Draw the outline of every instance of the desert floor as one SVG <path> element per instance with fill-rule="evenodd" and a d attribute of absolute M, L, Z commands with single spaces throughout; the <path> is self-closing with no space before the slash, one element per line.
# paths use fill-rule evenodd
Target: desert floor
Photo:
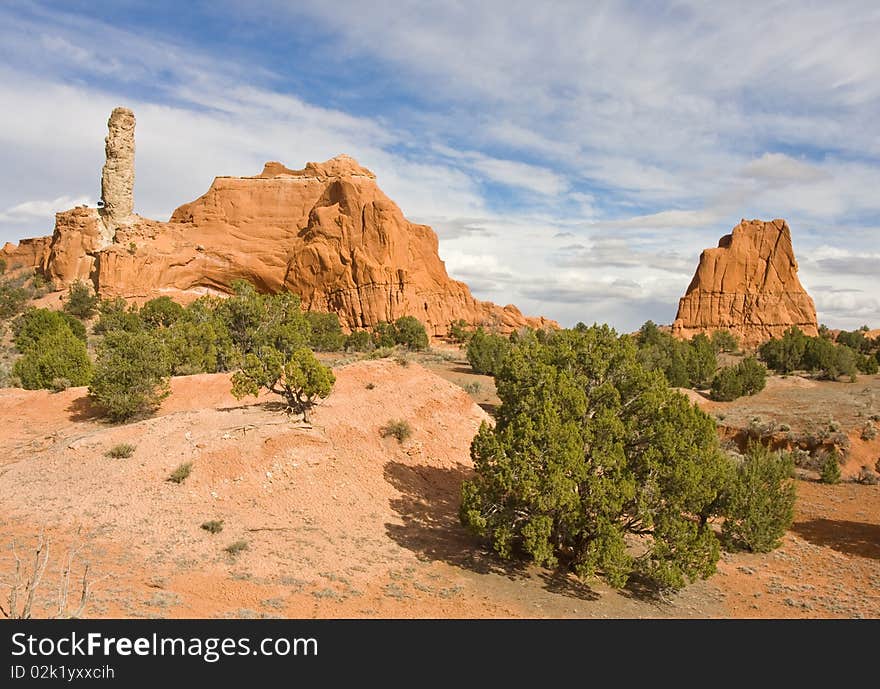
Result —
<path fill-rule="evenodd" d="M 76 607 L 83 564 L 88 560 L 92 594 L 83 617 L 880 617 L 880 486 L 846 482 L 830 487 L 801 471 L 796 519 L 781 548 L 768 555 L 724 554 L 716 575 L 661 601 L 634 586 L 620 592 L 539 568 L 509 567 L 484 550 L 458 525 L 459 484 L 470 473 L 469 443 L 479 425 L 498 404 L 491 378 L 474 375 L 456 349 L 426 355 L 410 356 L 407 365 L 391 360 L 347 362 L 340 356 L 324 356 L 337 364 L 334 393 L 315 410 L 311 426 L 290 420 L 268 399 L 234 399 L 225 373 L 174 378 L 171 394 L 155 417 L 123 425 L 107 425 L 97 417 L 81 387 L 59 393 L 0 389 L 0 577 L 10 582 L 14 571 L 12 543 L 28 568 L 39 532 L 49 538 L 50 559 L 35 609 L 38 616 L 53 614 L 67 549 L 80 547 L 72 569 L 70 609 Z M 829 414 L 856 440 L 867 417 L 880 411 L 880 376 L 862 377 L 855 383 L 821 383 L 796 377 L 774 378 L 758 396 L 723 405 L 696 398 L 729 427 L 761 417 L 791 424 L 827 423 Z M 880 458 L 880 440 L 854 442 L 849 471 Z M 405 419 L 414 431 L 402 444 L 379 431 L 391 419 Z M 109 448 L 125 441 L 137 447 L 127 460 L 106 457 Z M 192 474 L 179 485 L 166 479 L 175 467 L 190 462 Z M 222 532 L 211 534 L 200 526 L 208 520 L 223 520 Z"/>

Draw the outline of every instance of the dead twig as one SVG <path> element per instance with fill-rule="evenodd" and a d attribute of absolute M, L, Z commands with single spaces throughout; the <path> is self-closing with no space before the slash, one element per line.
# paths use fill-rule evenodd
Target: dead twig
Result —
<path fill-rule="evenodd" d="M 16 564 L 12 583 L 7 585 L 10 589 L 8 600 L 8 608 L 0 604 L 0 614 L 9 619 L 31 619 L 36 593 L 43 581 L 50 557 L 49 538 L 41 531 L 34 553 L 33 565 L 28 575 L 24 575 L 24 566 L 14 540 L 12 544 L 12 553 Z M 69 599 L 70 579 L 73 563 L 84 546 L 81 544 L 68 549 L 61 572 L 61 577 L 59 582 L 57 611 L 54 617 L 59 618 L 79 617 L 87 604 L 93 581 L 89 579 L 90 563 L 85 562 L 78 605 L 73 614 L 69 610 Z M 24 595 L 24 602 L 19 610 L 19 598 Z"/>

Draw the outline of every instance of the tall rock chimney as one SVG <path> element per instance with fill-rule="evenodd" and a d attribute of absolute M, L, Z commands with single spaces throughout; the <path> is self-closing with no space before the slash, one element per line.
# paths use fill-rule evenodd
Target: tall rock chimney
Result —
<path fill-rule="evenodd" d="M 108 134 L 105 140 L 105 149 L 106 159 L 102 172 L 101 193 L 103 204 L 100 214 L 105 226 L 112 232 L 118 225 L 127 221 L 133 214 L 133 195 L 135 143 L 134 139 L 135 119 L 134 113 L 129 109 L 117 106 L 112 112 L 108 121 Z"/>

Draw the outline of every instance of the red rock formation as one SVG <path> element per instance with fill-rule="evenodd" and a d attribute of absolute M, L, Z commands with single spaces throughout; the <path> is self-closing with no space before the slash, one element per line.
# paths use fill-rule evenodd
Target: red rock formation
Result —
<path fill-rule="evenodd" d="M 473 298 L 466 284 L 450 279 L 438 252 L 438 237 L 429 226 L 410 223 L 398 207 L 377 186 L 374 174 L 343 154 L 323 163 L 309 163 L 301 170 L 292 170 L 277 162 L 267 162 L 261 174 L 253 177 L 217 177 L 205 195 L 175 210 L 167 224 L 131 214 L 108 224 L 105 211 L 82 207 L 57 214 L 54 236 L 39 252 L 14 248 L 62 289 L 75 280 L 91 279 L 100 295 L 142 299 L 164 294 L 186 301 L 204 293 L 229 293 L 234 280 L 245 279 L 267 293 L 287 289 L 302 296 L 305 309 L 336 312 L 345 329 L 368 327 L 406 315 L 416 316 L 434 336 L 444 336 L 451 321 L 462 319 L 473 325 L 491 325 L 508 332 L 523 326 L 559 327 L 544 318 L 527 318 L 513 305 L 502 307 Z M 133 173 L 133 114 L 117 109 L 127 124 L 125 141 L 115 148 L 127 149 L 124 184 L 104 178 L 104 189 L 120 189 L 113 208 L 122 213 L 131 194 L 129 178 Z M 103 177 L 115 169 L 107 164 Z"/>
<path fill-rule="evenodd" d="M 698 333 L 710 333 L 717 330 L 729 330 L 735 333 L 743 345 L 752 346 L 782 334 L 789 327 L 796 325 L 808 335 L 815 336 L 819 332 L 814 302 L 802 286 L 797 275 L 798 268 L 792 246 L 790 230 L 785 220 L 777 219 L 771 222 L 742 220 L 732 233 L 721 238 L 718 247 L 703 251 L 694 277 L 679 305 L 678 313 L 673 326 L 673 336 L 689 338 Z"/>
<path fill-rule="evenodd" d="M 70 210 L 56 213 L 55 227 L 50 245 L 41 266 L 46 276 L 56 284 L 63 286 L 77 280 L 88 280 L 93 273 L 97 252 L 109 243 L 106 231 L 97 209 L 84 206 L 80 206 Z"/>
<path fill-rule="evenodd" d="M 7 242 L 0 250 L 0 257 L 6 264 L 6 269 L 11 272 L 23 268 L 31 270 L 42 266 L 45 258 L 48 254 L 52 237 L 43 237 L 23 239 L 17 244 Z"/>

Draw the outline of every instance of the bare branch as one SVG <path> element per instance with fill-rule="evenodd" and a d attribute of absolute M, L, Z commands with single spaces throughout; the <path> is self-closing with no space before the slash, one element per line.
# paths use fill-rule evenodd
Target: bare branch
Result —
<path fill-rule="evenodd" d="M 37 591 L 43 581 L 50 557 L 50 539 L 41 531 L 34 554 L 33 566 L 28 577 L 23 574 L 24 570 L 21 558 L 18 553 L 14 541 L 12 543 L 12 551 L 15 562 L 14 582 L 10 587 L 9 604 L 8 609 L 0 604 L 0 615 L 10 619 L 31 619 Z M 74 562 L 84 545 L 69 547 L 61 572 L 58 593 L 58 602 L 56 618 L 69 617 L 68 608 L 70 577 Z M 87 561 L 82 578 L 82 589 L 78 607 L 72 616 L 79 617 L 88 601 L 91 588 L 89 577 L 90 566 Z M 21 593 L 26 593 L 24 605 L 19 611 L 18 600 Z"/>
<path fill-rule="evenodd" d="M 29 580 L 26 584 L 27 595 L 25 604 L 21 614 L 21 619 L 30 619 L 36 590 L 41 582 L 49 559 L 49 540 L 41 531 L 35 554 L 33 571 Z"/>
<path fill-rule="evenodd" d="M 86 605 L 90 591 L 88 576 L 90 565 L 90 563 L 86 562 L 82 579 L 82 586 L 80 603 L 77 609 L 70 617 L 79 618 Z"/>
<path fill-rule="evenodd" d="M 13 556 L 16 562 L 15 575 L 15 579 L 11 589 L 9 602 L 10 608 L 10 616 L 14 619 L 18 617 L 17 606 L 18 593 L 21 586 L 21 569 L 22 563 L 15 546 L 15 542 L 13 539 L 12 548 Z"/>

